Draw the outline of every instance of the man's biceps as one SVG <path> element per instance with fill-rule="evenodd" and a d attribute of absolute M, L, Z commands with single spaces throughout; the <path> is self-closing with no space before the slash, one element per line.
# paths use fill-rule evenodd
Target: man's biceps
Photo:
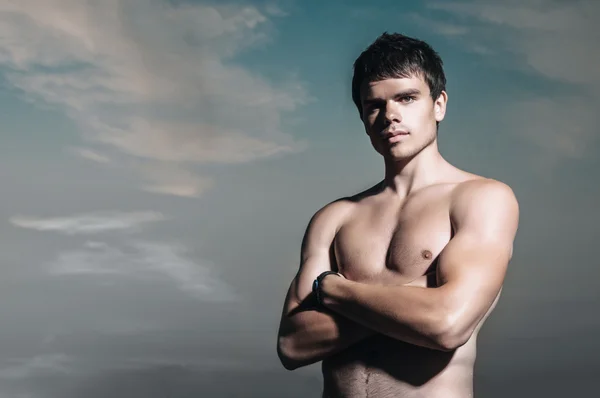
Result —
<path fill-rule="evenodd" d="M 472 229 L 460 231 L 452 238 L 440 254 L 440 259 L 447 258 L 452 260 L 464 257 L 468 258 L 472 256 L 493 258 L 503 254 L 510 255 L 512 251 L 513 241 L 510 237 L 500 234 L 489 234 Z"/>
<path fill-rule="evenodd" d="M 317 276 L 323 272 L 331 269 L 330 263 L 328 259 L 321 256 L 316 256 L 311 258 L 310 258 L 302 265 L 299 273 L 296 278 L 296 286 L 297 294 L 300 299 L 306 298 L 312 291 L 312 285 Z"/>
<path fill-rule="evenodd" d="M 439 256 L 438 273 L 438 283 L 445 283 L 451 282 L 462 283 L 479 283 L 483 279 L 495 278 L 496 275 L 504 274 L 505 269 L 510 259 L 510 246 L 505 245 L 498 242 L 490 243 L 478 242 L 477 240 L 464 239 L 448 244 Z"/>
<path fill-rule="evenodd" d="M 300 271 L 300 275 L 309 275 L 310 278 L 313 279 L 321 273 L 325 271 L 331 270 L 331 264 L 328 252 L 321 251 L 310 256 L 305 260 L 301 266 Z"/>

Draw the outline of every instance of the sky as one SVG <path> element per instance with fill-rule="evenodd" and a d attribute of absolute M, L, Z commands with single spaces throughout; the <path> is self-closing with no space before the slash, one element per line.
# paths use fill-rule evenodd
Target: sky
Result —
<path fill-rule="evenodd" d="M 464 1 L 378 2 L 265 0 L 251 2 L 156 0 L 0 0 L 0 138 L 2 202 L 0 209 L 0 398 L 161 397 L 318 397 L 322 387 L 318 364 L 290 372 L 277 362 L 276 337 L 284 295 L 299 266 L 300 243 L 309 218 L 324 204 L 374 185 L 383 175 L 383 161 L 370 145 L 350 97 L 353 60 L 383 31 L 403 33 L 429 42 L 444 59 L 449 99 L 447 113 L 439 132 L 440 151 L 448 161 L 464 169 L 511 185 L 521 205 L 521 222 L 501 301 L 481 332 L 475 375 L 476 397 L 555 397 L 589 393 L 600 370 L 599 269 L 595 249 L 600 232 L 600 115 L 599 2 L 594 0 Z"/>

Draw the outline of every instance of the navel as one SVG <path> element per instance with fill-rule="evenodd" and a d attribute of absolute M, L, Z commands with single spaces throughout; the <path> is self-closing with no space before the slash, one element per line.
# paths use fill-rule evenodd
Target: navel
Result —
<path fill-rule="evenodd" d="M 423 258 L 428 260 L 432 258 L 432 252 L 428 250 L 423 250 L 422 253 L 421 252 Z"/>

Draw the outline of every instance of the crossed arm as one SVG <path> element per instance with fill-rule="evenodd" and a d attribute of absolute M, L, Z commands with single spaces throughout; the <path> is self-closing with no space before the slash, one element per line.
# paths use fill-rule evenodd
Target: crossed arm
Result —
<path fill-rule="evenodd" d="M 290 370 L 317 362 L 375 333 L 374 331 L 344 317 L 322 308 L 316 308 L 315 296 L 311 293 L 313 280 L 324 271 L 333 270 L 330 249 L 338 227 L 350 209 L 349 203 L 335 202 L 326 206 L 315 214 L 308 225 L 302 244 L 300 269 L 290 286 L 285 301 L 278 336 L 277 352 L 284 367 Z"/>
<path fill-rule="evenodd" d="M 455 191 L 450 211 L 455 233 L 440 255 L 437 274 L 438 288 L 425 288 L 410 286 L 381 286 L 364 284 L 332 276 L 325 277 L 322 284 L 325 312 L 313 310 L 298 312 L 301 302 L 310 300 L 310 285 L 317 275 L 332 264 L 318 255 L 316 235 L 321 237 L 321 243 L 329 241 L 330 236 L 321 229 L 317 213 L 306 235 L 306 253 L 312 253 L 314 262 L 306 261 L 307 269 L 301 269 L 290 290 L 297 300 L 286 300 L 280 331 L 278 349 L 283 365 L 290 369 L 318 361 L 372 334 L 379 333 L 413 344 L 439 350 L 453 350 L 467 341 L 498 295 L 512 254 L 512 247 L 518 224 L 518 205 L 513 193 L 506 185 L 492 181 L 478 181 L 464 184 Z"/>

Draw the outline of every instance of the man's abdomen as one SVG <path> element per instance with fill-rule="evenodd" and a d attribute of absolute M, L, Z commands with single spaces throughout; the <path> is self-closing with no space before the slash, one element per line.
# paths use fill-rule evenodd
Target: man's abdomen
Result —
<path fill-rule="evenodd" d="M 324 397 L 380 398 L 405 397 L 442 397 L 447 398 L 472 396 L 473 372 L 475 353 L 476 336 L 474 334 L 469 342 L 454 352 L 443 352 L 415 346 L 383 336 L 378 336 L 364 341 L 331 358 L 324 360 L 322 366 L 324 382 Z"/>

